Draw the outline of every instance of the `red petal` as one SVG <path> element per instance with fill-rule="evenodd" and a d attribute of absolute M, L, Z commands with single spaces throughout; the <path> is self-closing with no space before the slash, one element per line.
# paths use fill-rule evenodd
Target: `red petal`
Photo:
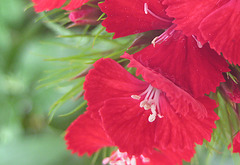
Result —
<path fill-rule="evenodd" d="M 209 41 L 211 47 L 216 50 L 219 54 L 222 52 L 224 57 L 232 63 L 236 64 L 240 64 L 240 58 L 239 54 L 240 50 L 240 26 L 239 28 L 240 22 L 239 12 L 240 10 L 240 2 L 235 0 L 231 0 L 231 1 L 212 13 L 205 18 L 200 25 L 199 28 L 204 38 L 205 39 Z"/>
<path fill-rule="evenodd" d="M 183 155 L 184 150 L 191 151 L 193 154 L 193 149 L 196 143 L 201 145 L 204 139 L 210 141 L 211 137 L 212 129 L 216 127 L 214 123 L 218 118 L 218 117 L 213 110 L 216 106 L 215 102 L 207 97 L 202 98 L 197 101 L 201 102 L 206 107 L 207 111 L 207 117 L 203 118 L 198 118 L 195 112 L 191 110 L 186 116 L 176 113 L 176 110 L 162 97 L 160 100 L 161 111 L 164 117 L 162 118 L 156 118 L 155 122 L 149 123 L 148 118 L 151 112 L 147 111 L 139 107 L 139 101 L 126 97 L 124 98 L 117 98 L 106 101 L 103 107 L 100 111 L 104 127 L 107 133 L 114 143 L 114 144 L 118 146 L 121 152 L 127 152 L 131 155 L 140 155 L 144 150 L 151 151 L 155 144 L 161 150 L 172 150 L 186 160 L 189 161 L 192 155 L 192 154 L 188 154 L 185 158 Z"/>
<path fill-rule="evenodd" d="M 198 101 L 206 107 L 207 112 L 207 116 L 204 118 L 198 118 L 196 113 L 192 109 L 187 115 L 183 116 L 175 112 L 175 110 L 167 100 L 168 99 L 161 98 L 161 108 L 164 117 L 158 120 L 156 131 L 156 142 L 161 150 L 162 149 L 172 148 L 176 152 L 184 150 L 184 149 L 191 150 L 194 148 L 195 143 L 202 144 L 204 138 L 205 139 L 210 142 L 211 138 L 212 129 L 216 127 L 214 122 L 219 119 L 213 110 L 216 106 L 215 101 L 210 99 L 206 96 L 198 99 Z"/>
<path fill-rule="evenodd" d="M 67 148 L 67 149 L 72 150 L 72 154 L 77 152 L 79 156 L 83 155 L 84 153 L 88 153 L 88 156 L 92 154 L 103 147 L 109 146 L 113 146 L 112 142 L 111 141 L 106 134 L 102 127 L 102 125 L 99 121 L 92 118 L 91 117 L 90 113 L 86 113 L 82 115 L 81 115 L 71 124 L 67 130 L 67 133 L 65 137 L 66 143 L 68 147 Z"/>
<path fill-rule="evenodd" d="M 32 0 L 34 4 L 35 11 L 37 12 L 48 11 L 56 8 L 60 8 L 66 1 L 67 0 Z"/>
<path fill-rule="evenodd" d="M 147 31 L 154 30 L 163 29 L 169 27 L 171 24 L 171 20 L 173 20 L 166 16 L 165 12 L 165 8 L 161 3 L 162 0 L 140 0 L 142 1 L 136 0 L 105 0 L 105 2 L 100 4 L 99 5 L 102 11 L 107 14 L 107 18 L 103 21 L 102 25 L 106 27 L 108 32 L 115 32 L 114 38 L 116 38 Z M 144 9 L 144 4 L 147 3 L 149 9 L 159 17 L 163 18 L 164 20 L 157 19 L 157 18 L 150 14 L 145 14 Z"/>
<path fill-rule="evenodd" d="M 129 155 L 133 155 L 137 156 L 142 154 L 144 149 L 152 149 L 154 141 L 155 129 L 155 122 L 151 123 L 148 120 L 150 112 L 143 109 L 139 107 L 139 101 L 134 100 L 130 96 L 129 98 L 125 97 L 126 98 L 122 98 L 110 99 L 104 103 L 104 107 L 100 110 L 103 122 L 104 127 L 109 136 L 113 140 L 114 144 L 118 146 L 121 152 L 128 152 Z"/>
<path fill-rule="evenodd" d="M 90 0 L 71 0 L 69 4 L 62 9 L 69 10 L 75 10 L 73 9 L 79 8 L 84 4 L 88 2 Z"/>
<path fill-rule="evenodd" d="M 181 30 L 187 35 L 190 36 L 193 34 L 197 36 L 199 41 L 203 42 L 203 39 L 200 32 L 198 28 L 202 20 L 209 14 L 220 6 L 224 4 L 225 2 L 229 0 L 200 0 L 202 1 L 196 0 L 164 0 L 163 3 L 164 4 L 169 6 L 166 10 L 168 16 L 176 18 L 173 22 L 178 25 L 176 29 Z"/>
<path fill-rule="evenodd" d="M 222 72 L 228 72 L 229 70 L 228 65 L 224 59 L 220 56 L 206 44 L 201 48 L 198 47 L 197 43 L 193 37 L 187 37 L 179 31 L 175 31 L 170 37 L 168 33 L 164 33 L 159 37 L 167 37 L 169 38 L 156 45 L 151 45 L 140 51 L 132 56 L 125 54 L 123 57 L 130 59 L 131 61 L 135 61 L 139 64 L 133 65 L 132 64 L 129 66 L 137 67 L 139 74 L 144 74 L 140 69 L 140 67 L 144 67 L 149 69 L 160 74 L 167 79 L 174 83 L 175 85 L 189 93 L 195 97 L 203 96 L 205 92 L 208 93 L 216 91 L 216 87 L 220 85 L 220 81 L 221 82 L 225 81 Z"/>
<path fill-rule="evenodd" d="M 194 149 L 190 150 L 185 150 L 179 154 L 175 152 L 170 149 L 166 150 L 164 150 L 158 151 L 154 150 L 150 153 L 148 152 L 143 154 L 144 157 L 149 159 L 151 161 L 149 162 L 143 162 L 141 158 L 138 158 L 137 161 L 137 165 L 156 165 L 160 163 L 161 161 L 161 165 L 174 165 L 178 164 L 181 165 L 183 159 L 186 161 L 190 161 L 193 156 L 195 152 L 195 150 Z"/>
<path fill-rule="evenodd" d="M 99 59 L 94 65 L 95 68 L 89 71 L 88 75 L 86 76 L 86 80 L 84 84 L 85 94 L 85 98 L 88 102 L 88 110 L 94 112 L 96 116 L 97 114 L 98 116 L 98 111 L 103 105 L 105 100 L 116 97 L 122 97 L 126 96 L 130 97 L 132 95 L 139 94 L 148 87 L 147 83 L 139 80 L 132 75 L 128 72 L 120 65 L 118 63 L 111 59 Z"/>
<path fill-rule="evenodd" d="M 233 152 L 235 153 L 239 153 L 240 156 L 240 133 L 239 131 L 235 137 L 234 136 L 233 143 Z"/>
<path fill-rule="evenodd" d="M 148 82 L 154 87 L 159 89 L 165 93 L 168 100 L 171 104 L 171 106 L 175 109 L 177 113 L 179 113 L 183 115 L 187 115 L 188 112 L 193 110 L 194 111 L 198 113 L 198 118 L 204 117 L 207 115 L 205 107 L 197 101 L 188 93 L 174 84 L 174 83 L 166 78 L 160 74 L 153 71 L 143 66 L 130 55 L 126 54 L 124 54 L 125 59 L 126 58 L 131 60 L 130 61 L 129 67 L 136 67 L 137 69 L 137 75 L 142 73 L 143 78 Z"/>

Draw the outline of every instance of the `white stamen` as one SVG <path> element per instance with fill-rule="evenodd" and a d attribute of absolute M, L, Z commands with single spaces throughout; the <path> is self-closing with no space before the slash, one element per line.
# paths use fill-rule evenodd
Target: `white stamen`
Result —
<path fill-rule="evenodd" d="M 152 40 L 151 44 L 152 42 L 153 46 L 154 48 L 156 44 L 156 41 L 158 37 L 156 37 Z"/>
<path fill-rule="evenodd" d="M 107 157 L 103 159 L 102 164 L 106 165 L 107 164 L 110 162 L 110 158 L 108 157 Z"/>
<path fill-rule="evenodd" d="M 148 14 L 148 7 L 147 3 L 144 3 L 144 13 L 147 14 Z"/>
<path fill-rule="evenodd" d="M 144 109 L 147 110 L 151 109 L 151 105 L 148 103 L 147 102 L 144 106 Z"/>
<path fill-rule="evenodd" d="M 136 165 L 136 160 L 135 156 L 133 156 L 130 158 L 127 153 L 128 152 L 120 152 L 118 149 L 117 151 L 113 153 L 110 157 L 105 158 L 102 162 L 104 165 L 108 164 L 111 165 Z"/>
<path fill-rule="evenodd" d="M 155 47 L 156 43 L 160 44 L 165 41 L 172 36 L 175 30 L 172 30 L 171 28 L 167 30 L 159 36 L 155 37 L 152 41 L 151 43 L 153 44 L 153 47 Z"/>
<path fill-rule="evenodd" d="M 142 154 L 140 157 L 141 157 L 143 163 L 149 163 L 150 161 L 150 159 L 146 157 L 145 158 Z"/>
<path fill-rule="evenodd" d="M 137 165 L 136 157 L 134 156 L 133 156 L 130 158 L 127 153 L 128 152 L 120 152 L 118 149 L 117 151 L 113 153 L 110 157 L 105 158 L 102 162 L 104 165 L 108 164 L 111 165 Z M 139 157 L 142 161 L 145 165 L 145 163 L 149 163 L 150 161 L 150 159 L 146 157 L 142 156 L 144 155 L 139 155 L 141 156 Z"/>
<path fill-rule="evenodd" d="M 155 121 L 156 117 L 156 114 L 150 114 L 149 118 L 148 116 L 148 121 L 151 122 Z"/>
<path fill-rule="evenodd" d="M 200 41 L 198 41 L 196 37 L 193 35 L 192 36 L 195 40 L 197 42 L 197 46 L 200 48 L 204 47 L 203 46 Z"/>
<path fill-rule="evenodd" d="M 166 22 L 171 23 L 171 20 L 170 20 L 160 17 L 151 11 L 148 7 L 147 3 L 144 3 L 144 13 L 146 14 L 150 13 L 149 14 L 158 19 L 161 21 L 162 21 Z"/>
<path fill-rule="evenodd" d="M 148 101 L 144 100 L 140 102 L 140 106 L 141 108 L 144 107 L 147 102 Z"/>
<path fill-rule="evenodd" d="M 154 114 L 156 114 L 156 105 L 152 104 L 151 107 L 151 112 Z"/>
<path fill-rule="evenodd" d="M 156 117 L 163 118 L 160 111 L 160 98 L 161 92 L 160 90 L 155 88 L 150 85 L 149 86 L 144 92 L 139 95 L 132 95 L 131 97 L 134 99 L 140 100 L 142 96 L 146 95 L 145 96 L 145 98 L 141 101 L 139 105 L 140 107 L 145 109 L 146 110 L 151 110 L 151 114 L 149 115 L 148 120 L 150 122 L 152 122 L 156 120 Z"/>
<path fill-rule="evenodd" d="M 162 118 L 165 117 L 159 114 L 158 115 L 159 118 Z"/>
<path fill-rule="evenodd" d="M 136 160 L 133 156 L 130 163 L 132 165 L 136 165 Z"/>
<path fill-rule="evenodd" d="M 131 95 L 132 98 L 136 100 L 140 100 L 141 97 L 137 95 Z"/>

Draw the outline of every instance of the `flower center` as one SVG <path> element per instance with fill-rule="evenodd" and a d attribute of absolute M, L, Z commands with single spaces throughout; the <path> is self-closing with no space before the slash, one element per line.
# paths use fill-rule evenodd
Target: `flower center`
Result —
<path fill-rule="evenodd" d="M 150 85 L 149 86 L 144 92 L 139 95 L 131 95 L 132 98 L 138 100 L 140 100 L 145 94 L 145 98 L 140 102 L 140 107 L 145 109 L 146 110 L 151 110 L 151 113 L 148 118 L 148 121 L 151 122 L 155 121 L 157 116 L 160 118 L 163 118 L 160 111 L 160 97 L 161 91 L 159 89 L 155 88 Z"/>
<path fill-rule="evenodd" d="M 152 12 L 148 7 L 148 4 L 146 3 L 144 3 L 144 12 L 145 14 L 149 14 L 158 19 L 161 21 L 167 22 L 171 23 L 172 21 L 161 17 Z"/>
<path fill-rule="evenodd" d="M 110 157 L 105 158 L 102 162 L 104 165 L 108 164 L 111 165 L 136 165 L 136 160 L 135 156 L 132 156 L 132 158 L 129 158 L 127 152 L 120 152 L 118 149 L 117 151 L 113 153 Z M 150 159 L 146 157 L 145 157 L 142 155 L 140 155 L 140 158 L 143 163 L 143 164 L 151 162 L 150 161 Z"/>

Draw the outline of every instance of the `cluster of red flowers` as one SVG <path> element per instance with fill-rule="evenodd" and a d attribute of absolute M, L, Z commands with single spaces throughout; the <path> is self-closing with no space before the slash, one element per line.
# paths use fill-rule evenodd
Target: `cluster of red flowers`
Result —
<path fill-rule="evenodd" d="M 193 0 L 107 0 L 98 4 L 102 12 L 107 15 L 102 24 L 108 32 L 115 32 L 114 38 L 117 38 L 148 31 L 165 30 L 160 36 L 156 33 L 151 45 L 132 55 L 126 53 L 121 57 L 130 60 L 128 67 L 136 68 L 136 76 L 141 75 L 144 81 L 138 79 L 125 70 L 120 64 L 109 58 L 98 60 L 88 74 L 84 86 L 85 93 L 84 97 L 88 102 L 87 111 L 73 122 L 67 130 L 65 138 L 69 150 L 80 155 L 85 153 L 92 154 L 103 147 L 116 146 L 120 149 L 102 162 L 106 164 L 125 164 L 129 165 L 140 164 L 182 164 L 182 160 L 190 161 L 194 154 L 196 144 L 202 145 L 204 139 L 210 142 L 212 129 L 216 127 L 215 122 L 219 118 L 213 110 L 217 107 L 216 102 L 205 95 L 216 91 L 216 87 L 225 81 L 223 72 L 230 72 L 227 60 L 231 63 L 240 64 L 240 13 L 240 0 L 209 0 L 205 1 Z M 33 0 L 37 12 L 62 7 L 66 0 Z M 62 9 L 69 10 L 77 9 L 83 13 L 89 12 L 95 18 L 89 7 L 78 9 L 89 0 L 72 0 Z M 233 140 L 233 152 L 240 152 L 240 132 Z M 70 19 L 76 20 L 72 12 Z"/>

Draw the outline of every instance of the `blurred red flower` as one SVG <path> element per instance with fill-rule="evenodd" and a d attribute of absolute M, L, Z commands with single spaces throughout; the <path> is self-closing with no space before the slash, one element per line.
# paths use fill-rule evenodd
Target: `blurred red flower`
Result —
<path fill-rule="evenodd" d="M 34 4 L 35 11 L 38 12 L 53 10 L 53 9 L 62 7 L 66 1 L 67 0 L 32 0 Z M 90 0 L 71 0 L 69 4 L 67 6 L 63 7 L 63 9 L 68 10 L 72 10 L 76 9 L 80 7 L 84 4 L 88 2 Z"/>

